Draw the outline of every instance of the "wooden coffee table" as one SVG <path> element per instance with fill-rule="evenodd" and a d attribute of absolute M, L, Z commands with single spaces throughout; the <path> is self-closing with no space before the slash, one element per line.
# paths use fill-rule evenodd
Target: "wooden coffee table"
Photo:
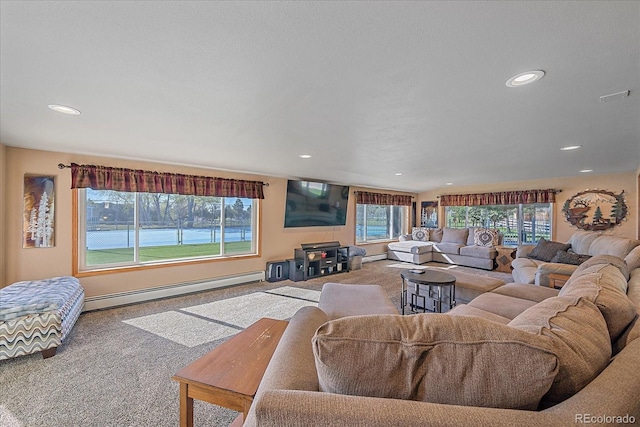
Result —
<path fill-rule="evenodd" d="M 172 378 L 180 383 L 180 426 L 193 427 L 193 399 L 199 400 L 218 405 L 240 412 L 245 419 L 267 366 L 284 331 L 288 325 L 287 321 L 263 318 L 176 373 Z"/>

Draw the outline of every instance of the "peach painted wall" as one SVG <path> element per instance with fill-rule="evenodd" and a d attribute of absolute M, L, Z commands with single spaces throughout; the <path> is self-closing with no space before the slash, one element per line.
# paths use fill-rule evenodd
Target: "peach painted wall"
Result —
<path fill-rule="evenodd" d="M 2 287 L 5 282 L 5 241 L 4 237 L 5 221 L 5 185 L 6 181 L 5 172 L 5 154 L 6 150 L 4 145 L 0 143 L 0 287 Z"/>
<path fill-rule="evenodd" d="M 58 163 L 94 164 L 190 174 L 210 175 L 223 177 L 264 181 L 270 184 L 265 190 L 265 197 L 260 207 L 262 237 L 260 256 L 256 257 L 217 261 L 86 277 L 80 279 L 88 297 L 179 283 L 243 274 L 249 272 L 264 271 L 266 262 L 292 258 L 294 249 L 304 242 L 339 241 L 344 245 L 353 244 L 355 229 L 355 197 L 350 195 L 346 227 L 315 227 L 291 229 L 283 229 L 286 185 L 286 179 L 146 162 L 6 147 L 4 163 L 6 175 L 6 210 L 5 220 L 1 222 L 5 229 L 5 286 L 18 280 L 30 280 L 59 275 L 69 275 L 72 271 L 72 192 L 70 188 L 70 169 L 59 170 Z M 27 173 L 56 176 L 56 237 L 55 247 L 23 249 L 21 239 L 23 176 Z"/>
<path fill-rule="evenodd" d="M 604 233 L 631 238 L 636 238 L 638 231 L 638 223 L 640 219 L 638 212 L 638 187 L 637 176 L 635 172 L 622 174 L 602 175 L 587 175 L 576 177 L 557 179 L 547 179 L 512 182 L 478 186 L 445 187 L 434 191 L 423 192 L 418 195 L 418 206 L 424 201 L 438 200 L 437 196 L 443 194 L 459 194 L 501 191 L 553 188 L 563 190 L 556 195 L 553 216 L 554 231 L 553 240 L 566 242 L 577 229 L 567 222 L 563 217 L 561 210 L 564 202 L 578 192 L 590 189 L 598 189 L 610 191 L 619 194 L 623 189 L 625 193 L 625 198 L 628 208 L 627 220 Z M 440 206 L 439 219 L 441 226 L 444 221 L 443 208 Z"/>

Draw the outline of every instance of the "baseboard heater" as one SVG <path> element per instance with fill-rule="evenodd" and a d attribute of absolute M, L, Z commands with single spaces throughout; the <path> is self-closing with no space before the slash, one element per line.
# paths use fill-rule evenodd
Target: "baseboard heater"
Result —
<path fill-rule="evenodd" d="M 85 298 L 85 306 L 83 311 L 89 311 L 148 301 L 163 298 L 226 287 L 252 282 L 265 280 L 265 271 L 258 271 L 240 275 L 220 277 L 202 281 L 181 283 L 168 285 L 157 287 Z"/>

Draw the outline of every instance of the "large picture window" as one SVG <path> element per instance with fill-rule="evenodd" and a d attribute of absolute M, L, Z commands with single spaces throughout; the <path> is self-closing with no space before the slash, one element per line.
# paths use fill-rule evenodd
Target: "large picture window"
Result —
<path fill-rule="evenodd" d="M 406 228 L 407 206 L 362 204 L 356 204 L 356 243 L 362 243 L 397 239 L 403 232 Z"/>
<path fill-rule="evenodd" d="M 179 260 L 194 260 L 257 253 L 257 199 L 230 197 L 200 196 L 172 194 L 126 192 L 86 188 L 78 190 L 78 263 L 80 272 L 107 268 L 171 262 Z"/>
<path fill-rule="evenodd" d="M 513 246 L 520 244 L 536 244 L 542 237 L 551 241 L 552 229 L 552 203 L 538 203 L 534 204 L 502 205 L 470 206 L 445 206 L 445 226 L 454 228 L 475 227 L 495 228 L 501 231 L 504 236 L 504 245 Z"/>

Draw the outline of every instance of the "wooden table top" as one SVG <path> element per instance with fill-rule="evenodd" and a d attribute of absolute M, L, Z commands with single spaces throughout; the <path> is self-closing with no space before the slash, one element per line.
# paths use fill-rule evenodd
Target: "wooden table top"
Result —
<path fill-rule="evenodd" d="M 174 380 L 198 385 L 205 388 L 224 390 L 249 396 L 254 396 L 269 362 L 282 335 L 288 324 L 288 321 L 263 318 L 180 370 L 173 376 Z"/>
<path fill-rule="evenodd" d="M 413 273 L 408 270 L 401 271 L 401 277 L 407 280 L 412 282 L 421 284 L 442 285 L 448 285 L 456 282 L 456 277 L 450 274 L 444 272 L 433 270 L 427 269 L 423 269 L 424 273 Z"/>

